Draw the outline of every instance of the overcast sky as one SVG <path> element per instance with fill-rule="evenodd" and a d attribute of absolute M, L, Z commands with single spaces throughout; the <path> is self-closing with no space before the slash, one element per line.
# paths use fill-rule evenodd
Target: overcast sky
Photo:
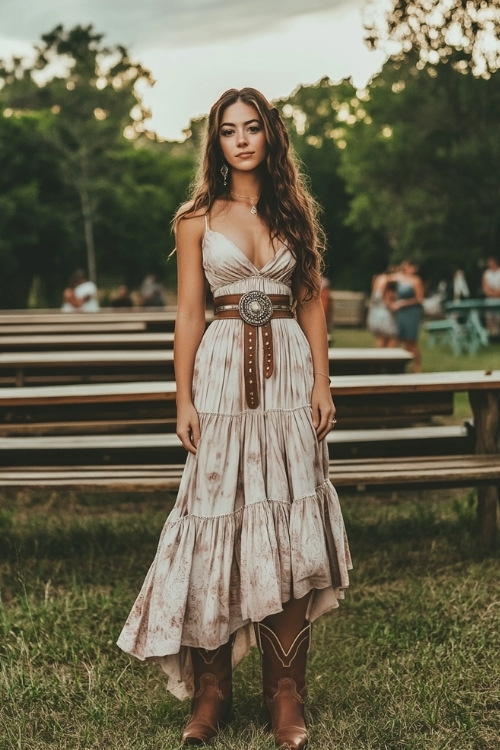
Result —
<path fill-rule="evenodd" d="M 362 86 L 383 62 L 383 54 L 368 51 L 363 41 L 362 10 L 366 0 L 220 0 L 64 0 L 0 0 L 0 57 L 29 54 L 42 35 L 61 23 L 68 29 L 77 24 L 92 24 L 97 32 L 104 34 L 104 43 L 121 43 L 128 48 L 131 56 L 151 70 L 156 81 L 155 86 L 144 94 L 145 103 L 152 109 L 151 128 L 166 138 L 180 138 L 191 117 L 205 114 L 221 93 L 228 88 L 250 85 L 260 89 L 269 98 L 285 97 L 299 84 L 314 83 L 325 75 L 336 81 L 351 76 L 356 85 Z"/>

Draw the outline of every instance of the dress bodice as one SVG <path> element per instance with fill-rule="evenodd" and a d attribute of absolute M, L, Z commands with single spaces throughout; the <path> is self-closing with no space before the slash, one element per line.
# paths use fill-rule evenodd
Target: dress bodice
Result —
<path fill-rule="evenodd" d="M 284 244 L 277 250 L 274 256 L 260 269 L 255 266 L 237 245 L 223 234 L 207 227 L 203 239 L 202 247 L 203 253 L 203 267 L 212 292 L 214 296 L 233 293 L 243 293 L 252 289 L 259 289 L 269 294 L 291 294 L 291 281 L 296 261 L 288 247 Z"/>

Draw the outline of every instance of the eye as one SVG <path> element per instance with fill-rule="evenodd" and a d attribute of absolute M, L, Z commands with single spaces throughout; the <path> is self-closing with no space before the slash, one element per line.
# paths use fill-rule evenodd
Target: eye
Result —
<path fill-rule="evenodd" d="M 228 128 L 224 128 L 223 130 L 222 128 L 221 135 L 223 137 L 227 137 L 233 134 L 234 132 L 232 129 Z"/>
<path fill-rule="evenodd" d="M 248 129 L 250 133 L 255 133 L 260 132 L 261 128 L 260 125 L 250 125 Z"/>

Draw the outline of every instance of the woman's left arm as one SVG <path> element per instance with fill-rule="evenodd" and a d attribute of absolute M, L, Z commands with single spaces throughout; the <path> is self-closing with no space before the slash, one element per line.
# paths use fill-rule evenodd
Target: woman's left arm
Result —
<path fill-rule="evenodd" d="M 336 409 L 333 402 L 330 389 L 327 328 L 324 311 L 319 297 L 308 301 L 304 300 L 306 290 L 301 288 L 297 300 L 297 320 L 309 343 L 311 350 L 313 363 L 314 381 L 311 397 L 313 422 L 319 440 L 323 440 L 332 427 Z"/>

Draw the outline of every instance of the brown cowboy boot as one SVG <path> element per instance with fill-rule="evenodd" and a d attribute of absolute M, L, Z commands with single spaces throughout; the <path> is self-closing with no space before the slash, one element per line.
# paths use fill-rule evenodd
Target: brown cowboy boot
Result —
<path fill-rule="evenodd" d="M 304 716 L 304 707 L 307 696 L 305 676 L 307 656 L 310 645 L 311 626 L 309 622 L 298 634 L 289 649 L 285 652 L 275 632 L 262 623 L 256 623 L 257 639 L 262 658 L 263 690 L 266 705 L 269 711 L 276 747 L 292 750 L 301 750 L 307 746 L 307 734 Z"/>
<path fill-rule="evenodd" d="M 231 710 L 232 698 L 232 665 L 231 660 L 232 640 L 212 652 L 201 648 L 191 648 L 194 677 L 195 693 L 192 705 L 192 712 L 188 722 L 182 734 L 182 741 L 184 745 L 201 745 L 209 742 L 218 732 L 221 726 L 227 722 Z"/>

